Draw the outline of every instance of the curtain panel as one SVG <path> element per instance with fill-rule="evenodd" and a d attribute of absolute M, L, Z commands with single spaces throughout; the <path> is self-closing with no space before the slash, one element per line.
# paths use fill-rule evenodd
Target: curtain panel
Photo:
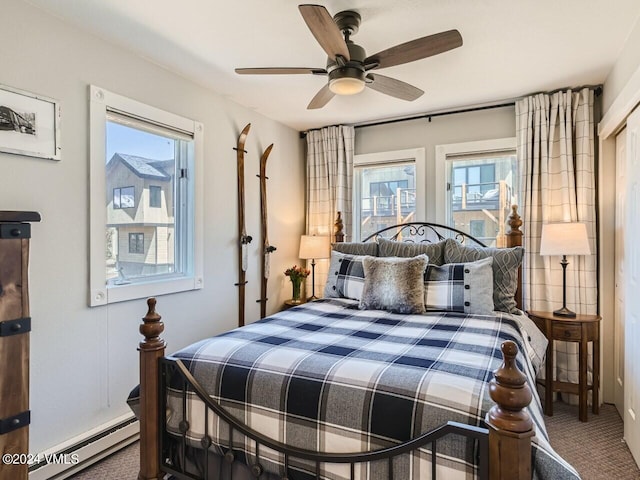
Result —
<path fill-rule="evenodd" d="M 559 256 L 539 256 L 541 230 L 543 224 L 551 222 L 581 222 L 586 224 L 592 256 L 567 256 L 567 308 L 581 314 L 595 314 L 597 309 L 596 190 L 595 169 L 594 94 L 592 89 L 584 88 L 579 91 L 570 90 L 551 94 L 541 93 L 524 98 L 516 102 L 517 151 L 520 182 L 521 206 L 523 212 L 525 256 L 523 266 L 524 294 L 524 309 L 552 311 L 562 306 L 562 270 Z M 556 380 L 578 383 L 578 344 L 555 341 Z"/>
<path fill-rule="evenodd" d="M 307 210 L 306 215 L 308 235 L 331 235 L 333 240 L 334 224 L 339 210 L 342 214 L 342 218 L 345 229 L 345 241 L 349 241 L 352 222 L 352 189 L 354 142 L 354 136 L 355 130 L 353 126 L 331 126 L 308 132 L 306 137 L 307 147 Z M 328 260 L 316 260 L 315 279 L 315 290 L 316 296 L 322 296 L 328 272 Z M 307 281 L 307 297 L 311 294 L 310 277 Z"/>

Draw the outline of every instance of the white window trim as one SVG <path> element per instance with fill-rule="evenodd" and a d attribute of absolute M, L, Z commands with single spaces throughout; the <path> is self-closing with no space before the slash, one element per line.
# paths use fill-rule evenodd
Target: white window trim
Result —
<path fill-rule="evenodd" d="M 89 93 L 90 97 L 90 115 L 89 124 L 90 138 L 89 187 L 90 210 L 89 227 L 90 232 L 89 265 L 89 306 L 95 306 L 141 298 L 204 288 L 203 271 L 203 128 L 202 124 L 91 85 Z M 194 180 L 193 270 L 189 276 L 177 279 L 151 280 L 143 283 L 106 287 L 104 255 L 106 248 L 105 228 L 107 220 L 104 202 L 106 195 L 106 181 L 105 163 L 107 108 L 125 112 L 133 116 L 181 131 L 193 137 L 194 145 L 194 162 L 195 172 L 190 172 Z"/>
<path fill-rule="evenodd" d="M 435 150 L 435 189 L 436 223 L 446 224 L 447 220 L 446 190 L 447 178 L 447 169 L 446 167 L 447 157 L 454 156 L 497 152 L 509 150 L 515 150 L 517 146 L 517 141 L 516 137 L 507 137 L 509 138 L 494 139 L 460 143 L 436 145 Z"/>
<path fill-rule="evenodd" d="M 426 206 L 426 157 L 424 148 L 410 149 L 354 155 L 354 159 L 353 164 L 354 168 L 353 199 L 354 215 L 352 215 L 353 222 L 352 229 L 353 233 L 352 238 L 356 241 L 355 239 L 360 239 L 360 225 L 355 214 L 361 208 L 360 201 L 361 196 L 359 179 L 356 179 L 355 168 L 370 165 L 388 164 L 406 161 L 415 163 L 416 175 L 415 181 L 416 189 L 416 218 L 419 219 L 425 218 Z"/>

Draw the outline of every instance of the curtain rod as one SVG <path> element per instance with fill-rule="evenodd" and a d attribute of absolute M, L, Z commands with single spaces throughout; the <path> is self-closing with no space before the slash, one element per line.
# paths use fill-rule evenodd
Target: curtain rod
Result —
<path fill-rule="evenodd" d="M 467 113 L 497 108 L 512 107 L 519 98 L 516 98 L 496 104 L 473 107 L 430 113 L 426 113 L 413 116 L 401 117 L 385 120 L 377 121 L 369 123 L 358 123 L 353 125 L 355 129 L 364 127 L 377 126 L 427 118 L 430 122 L 433 117 L 445 116 L 454 114 Z M 561 88 L 546 92 L 537 92 L 530 95 L 541 93 L 551 94 L 566 90 L 580 90 L 584 88 L 588 88 L 593 89 L 596 97 L 602 95 L 602 85 L 585 85 L 585 86 Z M 306 138 L 307 130 L 300 133 L 300 138 Z"/>
<path fill-rule="evenodd" d="M 515 105 L 515 100 L 498 104 L 475 107 L 431 113 L 427 113 L 414 116 L 402 117 L 374 122 L 355 124 L 353 128 L 359 128 L 382 125 L 427 118 L 430 122 L 432 117 L 436 117 L 464 113 L 486 110 L 490 109 L 507 107 Z"/>

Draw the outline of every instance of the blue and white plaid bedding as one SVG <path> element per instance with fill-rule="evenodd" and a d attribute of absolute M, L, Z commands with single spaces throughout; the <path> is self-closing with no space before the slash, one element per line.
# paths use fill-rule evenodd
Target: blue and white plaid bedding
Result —
<path fill-rule="evenodd" d="M 534 479 L 575 479 L 579 476 L 549 445 L 539 398 L 535 392 L 534 370 L 529 357 L 536 358 L 536 354 L 522 355 L 530 348 L 514 315 L 496 312 L 495 317 L 449 313 L 429 313 L 425 315 L 403 315 L 374 310 L 357 310 L 357 302 L 343 299 L 325 299 L 284 311 L 255 323 L 194 344 L 172 355 L 182 360 L 213 399 L 250 427 L 278 441 L 297 447 L 326 452 L 359 452 L 372 450 L 408 440 L 451 420 L 483 427 L 485 414 L 492 405 L 487 386 L 502 361 L 500 346 L 505 340 L 514 340 L 519 348 L 518 365 L 526 374 L 534 396 L 529 411 L 536 426 L 534 441 Z M 438 479 L 467 479 L 476 477 L 474 441 L 460 437 L 451 437 L 438 442 Z M 394 461 L 394 479 L 431 479 L 429 456 L 425 450 L 403 455 Z M 205 432 L 204 407 L 194 394 L 188 394 L 187 404 L 189 427 L 187 437 L 194 446 L 198 446 Z M 389 477 L 386 462 L 356 465 L 356 479 L 385 479 Z M 283 457 L 277 453 L 261 446 L 260 463 L 269 471 L 283 475 Z M 228 429 L 210 411 L 208 433 L 215 443 L 228 447 Z M 182 401 L 178 393 L 169 394 L 169 431 L 177 433 Z M 326 463 L 321 470 L 322 479 L 349 479 L 349 466 Z M 234 434 L 234 449 L 244 453 L 249 464 L 254 461 L 255 443 Z M 304 473 L 305 462 L 290 460 L 290 478 L 316 478 Z"/>

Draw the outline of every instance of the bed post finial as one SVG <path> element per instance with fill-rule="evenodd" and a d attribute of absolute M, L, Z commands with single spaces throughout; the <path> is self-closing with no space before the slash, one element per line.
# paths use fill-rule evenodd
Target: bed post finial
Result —
<path fill-rule="evenodd" d="M 508 244 L 509 247 L 514 246 L 522 246 L 522 236 L 523 234 L 520 228 L 523 224 L 523 222 L 520 216 L 517 211 L 518 207 L 516 204 L 511 206 L 512 211 L 508 218 L 508 224 L 511 230 L 507 234 L 508 237 L 518 237 L 518 240 L 513 239 L 516 243 L 512 244 Z M 507 243 L 512 243 L 509 239 Z"/>
<path fill-rule="evenodd" d="M 487 414 L 485 420 L 489 427 L 489 440 L 490 458 L 501 460 L 491 462 L 489 467 L 491 480 L 531 480 L 531 438 L 535 433 L 533 423 L 529 414 L 525 409 L 533 397 L 525 376 L 518 368 L 515 361 L 518 349 L 515 343 L 511 341 L 505 341 L 501 346 L 504 362 L 494 373 L 494 378 L 489 385 L 489 392 L 491 397 L 496 403 Z"/>
<path fill-rule="evenodd" d="M 165 348 L 165 341 L 160 336 L 164 330 L 164 325 L 161 321 L 161 316 L 155 311 L 156 301 L 155 297 L 150 297 L 147 301 L 148 310 L 139 329 L 140 332 L 146 339 L 140 343 L 140 351 L 152 351 L 158 348 Z"/>
<path fill-rule="evenodd" d="M 340 243 L 344 242 L 344 227 L 343 222 L 340 211 L 338 211 L 336 220 L 334 224 L 334 231 L 335 241 L 336 243 Z"/>
<path fill-rule="evenodd" d="M 161 478 L 160 469 L 160 455 L 158 437 L 159 400 L 158 396 L 159 368 L 159 359 L 164 356 L 166 343 L 160 336 L 164 330 L 164 325 L 161 321 L 161 317 L 155 310 L 156 298 L 149 298 L 147 302 L 148 310 L 139 329 L 140 333 L 146 338 L 139 344 L 140 360 L 140 411 L 139 415 L 140 431 L 140 465 L 139 480 L 148 480 Z"/>

